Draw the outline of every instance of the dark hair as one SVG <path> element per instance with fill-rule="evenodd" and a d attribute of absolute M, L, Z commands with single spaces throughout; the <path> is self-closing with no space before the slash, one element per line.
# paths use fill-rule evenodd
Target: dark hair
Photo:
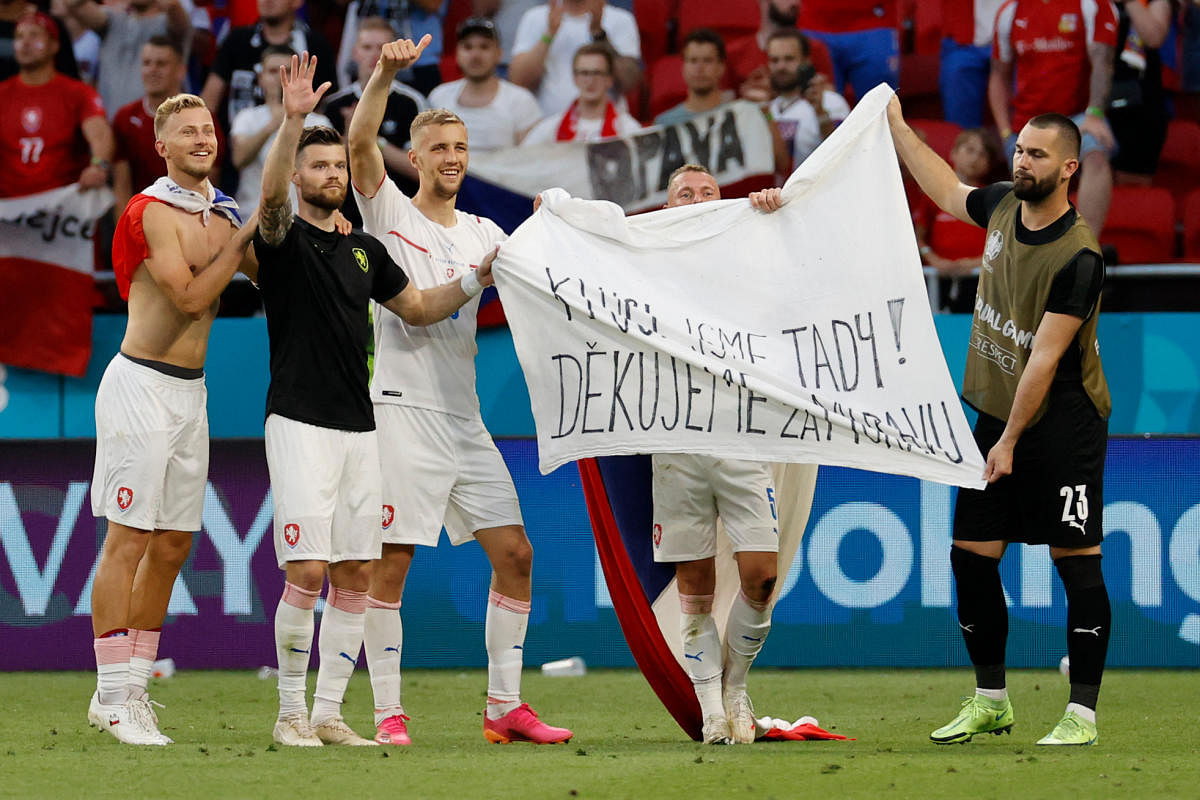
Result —
<path fill-rule="evenodd" d="M 1045 113 L 1031 118 L 1027 124 L 1039 129 L 1056 128 L 1066 147 L 1066 155 L 1070 158 L 1079 159 L 1081 144 L 1081 134 L 1077 125 L 1068 117 L 1058 113 Z"/>
<path fill-rule="evenodd" d="M 148 45 L 169 49 L 182 61 L 184 57 L 183 49 L 180 44 L 174 39 L 164 35 L 157 34 L 150 37 L 145 41 L 143 46 Z"/>
<path fill-rule="evenodd" d="M 572 60 L 572 69 L 576 65 L 579 58 L 586 55 L 600 55 L 606 59 L 609 74 L 612 75 L 614 71 L 614 62 L 612 46 L 604 42 L 589 42 L 580 47 L 575 53 Z"/>
<path fill-rule="evenodd" d="M 307 147 L 317 145 L 330 145 L 343 146 L 342 136 L 334 129 L 328 126 L 319 125 L 305 127 L 300 136 L 298 144 L 296 158 L 299 159 L 300 155 Z"/>
<path fill-rule="evenodd" d="M 767 44 L 769 47 L 770 42 L 775 40 L 786 39 L 794 40 L 800 48 L 801 56 L 807 59 L 811 54 L 811 47 L 808 39 L 799 29 L 786 28 L 777 30 L 770 34 L 767 39 Z"/>
<path fill-rule="evenodd" d="M 260 56 L 259 63 L 265 63 L 268 58 L 272 56 L 283 55 L 289 57 L 298 55 L 289 45 L 284 45 L 268 44 L 263 50 Z"/>
<path fill-rule="evenodd" d="M 694 43 L 701 44 L 711 44 L 716 48 L 720 62 L 726 62 L 726 47 L 723 38 L 715 31 L 709 28 L 698 28 L 689 32 L 684 38 L 680 47 L 681 54 L 688 44 Z"/>

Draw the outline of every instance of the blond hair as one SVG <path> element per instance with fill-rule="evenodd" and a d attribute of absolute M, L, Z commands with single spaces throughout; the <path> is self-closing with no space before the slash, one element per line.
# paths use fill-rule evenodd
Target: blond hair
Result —
<path fill-rule="evenodd" d="M 172 96 L 163 101 L 158 107 L 155 113 L 154 128 L 156 138 L 160 137 L 167 121 L 170 117 L 186 109 L 193 108 L 207 108 L 203 99 L 197 95 L 183 93 Z"/>
<path fill-rule="evenodd" d="M 674 170 L 669 178 L 667 186 L 668 191 L 677 178 L 686 173 L 691 172 L 699 173 L 713 177 L 711 171 L 704 166 L 694 163 L 687 163 Z"/>
<path fill-rule="evenodd" d="M 457 124 L 467 128 L 462 119 L 456 113 L 444 108 L 434 108 L 420 112 L 414 119 L 410 126 L 410 141 L 415 144 L 418 132 L 433 125 L 444 125 Z"/>

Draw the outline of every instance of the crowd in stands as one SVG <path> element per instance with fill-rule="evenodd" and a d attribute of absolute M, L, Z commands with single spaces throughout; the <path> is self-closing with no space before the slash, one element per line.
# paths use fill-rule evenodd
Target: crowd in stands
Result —
<path fill-rule="evenodd" d="M 425 107 L 447 107 L 466 120 L 474 152 L 627 135 L 649 124 L 674 124 L 738 98 L 758 103 L 772 128 L 776 181 L 781 181 L 830 135 L 858 98 L 883 81 L 898 89 L 908 117 L 965 182 L 979 184 L 1006 177 L 1017 132 L 1029 117 L 1049 110 L 1071 115 L 1085 134 L 1075 205 L 1120 263 L 1200 262 L 1200 0 L 552 0 L 132 0 L 0 0 L 0 197 L 15 197 L 73 183 L 113 186 L 116 218 L 131 195 L 165 173 L 154 143 L 153 110 L 178 90 L 201 94 L 219 123 L 223 170 L 217 183 L 248 209 L 256 204 L 263 161 L 282 116 L 278 66 L 304 50 L 318 56 L 317 80 L 334 86 L 310 120 L 345 132 L 367 75 L 388 40 L 432 36 L 420 60 L 395 80 L 378 141 L 389 173 L 406 192 L 416 187 L 407 155 L 409 123 Z M 982 233 L 938 213 L 910 192 L 921 256 L 947 278 L 944 305 L 959 311 L 974 294 L 966 276 L 980 260 Z M 359 218 L 352 198 L 344 212 L 355 223 Z M 1169 236 L 1160 235 L 1163 215 L 1170 218 Z"/>

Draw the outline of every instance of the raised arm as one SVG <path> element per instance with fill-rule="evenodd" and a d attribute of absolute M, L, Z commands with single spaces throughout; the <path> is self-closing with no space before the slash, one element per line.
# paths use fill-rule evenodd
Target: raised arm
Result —
<path fill-rule="evenodd" d="M 975 224 L 967 212 L 966 198 L 973 188 L 962 183 L 949 165 L 918 137 L 905 121 L 898 98 L 893 94 L 887 110 L 888 120 L 896 150 L 905 165 L 917 181 L 924 193 L 944 211 L 965 222 Z"/>
<path fill-rule="evenodd" d="M 382 182 L 386 173 L 384 160 L 378 146 L 378 132 L 383 120 L 392 81 L 396 73 L 414 63 L 433 39 L 427 33 L 415 46 L 411 40 L 402 39 L 384 45 L 379 59 L 363 90 L 348 129 L 350 172 L 355 185 L 363 192 L 374 192 Z"/>
<path fill-rule="evenodd" d="M 264 241 L 271 246 L 281 245 L 292 223 L 292 213 L 289 189 L 290 179 L 294 171 L 297 149 L 307 114 L 312 112 L 331 85 L 328 81 L 314 90 L 312 84 L 317 60 L 305 51 L 300 57 L 293 55 L 290 66 L 280 68 L 283 96 L 284 118 L 278 134 L 269 151 L 263 170 L 259 228 Z"/>
<path fill-rule="evenodd" d="M 491 268 L 498 248 L 488 254 L 476 270 L 463 276 L 459 281 L 453 281 L 434 288 L 421 290 L 410 283 L 398 294 L 383 305 L 410 325 L 421 326 L 432 324 L 448 317 L 485 288 L 494 284 Z"/>
<path fill-rule="evenodd" d="M 183 7 L 179 0 L 167 0 L 161 5 L 165 13 L 167 35 L 187 48 L 190 43 L 190 36 L 192 28 L 191 21 L 187 11 Z"/>
<path fill-rule="evenodd" d="M 149 253 L 144 264 L 161 290 L 180 312 L 199 318 L 219 296 L 233 276 L 254 233 L 254 224 L 248 224 L 239 229 L 221 249 L 205 264 L 189 264 L 183 255 L 173 215 L 176 213 L 163 203 L 149 203 L 143 213 L 143 228 Z"/>
<path fill-rule="evenodd" d="M 67 0 L 65 6 L 68 13 L 77 22 L 86 28 L 101 34 L 108 28 L 108 17 L 106 12 L 100 4 L 91 0 Z"/>

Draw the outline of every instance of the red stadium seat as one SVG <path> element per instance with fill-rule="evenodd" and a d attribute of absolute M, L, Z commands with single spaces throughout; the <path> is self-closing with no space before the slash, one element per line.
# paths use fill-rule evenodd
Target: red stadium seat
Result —
<path fill-rule="evenodd" d="M 1192 191 L 1185 200 L 1183 214 L 1183 256 L 1186 261 L 1200 262 L 1200 187 Z"/>
<path fill-rule="evenodd" d="M 1099 238 L 1102 244 L 1115 246 L 1121 264 L 1162 263 L 1172 261 L 1175 255 L 1175 200 L 1167 189 L 1152 187 L 1116 186 L 1113 191 L 1111 206 L 1102 232 Z"/>
<path fill-rule="evenodd" d="M 642 58 L 648 69 L 664 55 L 674 50 L 674 38 L 678 0 L 634 0 L 633 9 L 640 35 Z"/>
<path fill-rule="evenodd" d="M 1200 124 L 1186 120 L 1173 120 L 1169 123 L 1166 141 L 1161 154 L 1158 168 L 1153 180 L 1153 185 L 1170 190 L 1182 209 L 1185 198 L 1191 191 L 1200 185 Z"/>
<path fill-rule="evenodd" d="M 899 96 L 904 105 L 906 115 L 931 118 L 939 118 L 943 117 L 939 80 L 940 60 L 937 54 L 903 54 L 900 59 L 900 81 Z"/>
<path fill-rule="evenodd" d="M 758 0 L 711 0 L 704 2 L 697 0 L 686 0 L 680 4 L 679 15 L 679 30 L 682 36 L 697 28 L 710 28 L 716 31 L 726 40 L 756 32 L 761 22 L 761 13 Z"/>
<path fill-rule="evenodd" d="M 649 115 L 653 117 L 683 101 L 687 95 L 687 89 L 682 76 L 682 56 L 675 54 L 662 56 L 652 67 L 649 77 L 650 88 Z"/>
<path fill-rule="evenodd" d="M 960 126 L 952 122 L 933 119 L 910 119 L 909 122 L 911 127 L 925 134 L 927 144 L 940 156 L 948 162 L 955 140 L 961 131 Z"/>

